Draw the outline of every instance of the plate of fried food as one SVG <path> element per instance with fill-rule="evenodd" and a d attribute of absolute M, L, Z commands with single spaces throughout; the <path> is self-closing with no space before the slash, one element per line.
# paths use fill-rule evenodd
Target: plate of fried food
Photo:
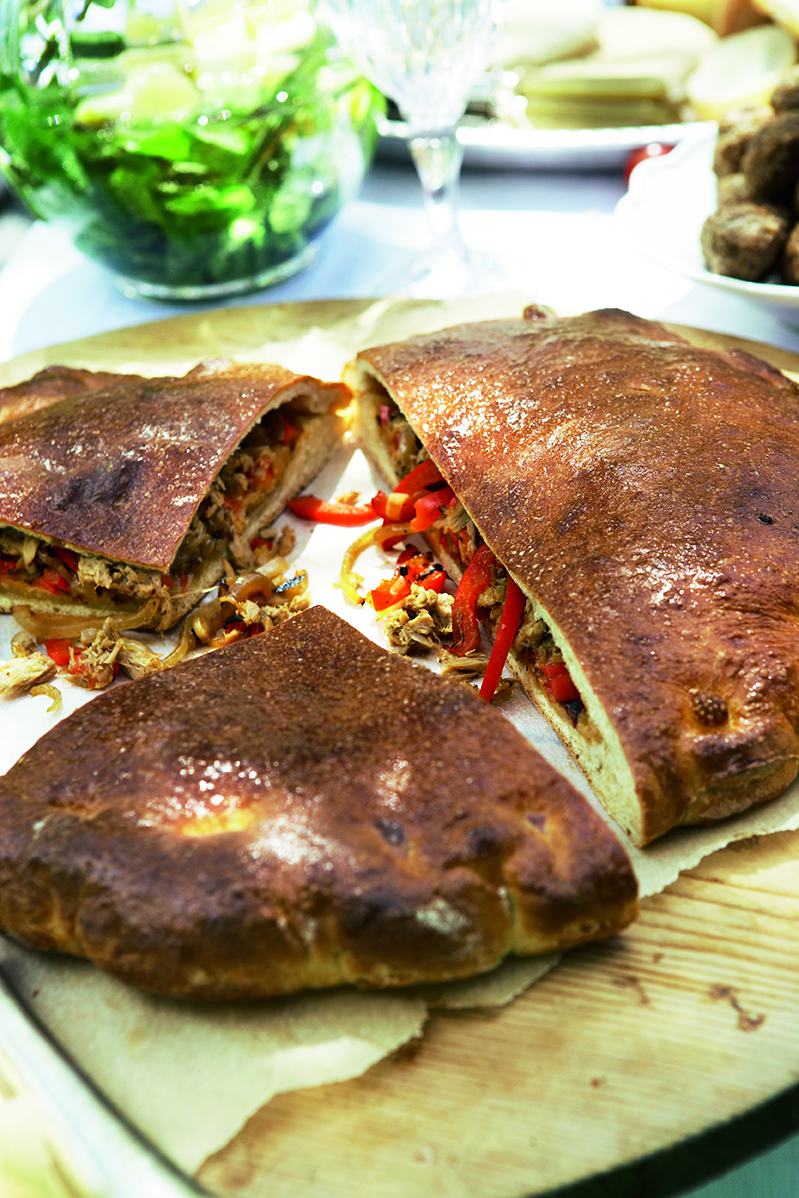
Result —
<path fill-rule="evenodd" d="M 799 177 L 799 108 L 799 72 L 795 67 L 774 91 L 769 102 L 731 112 L 719 122 L 718 129 L 704 130 L 688 137 L 668 155 L 642 162 L 631 174 L 629 190 L 615 210 L 639 252 L 660 265 L 696 281 L 749 299 L 792 321 L 799 313 L 799 244 L 795 194 Z"/>

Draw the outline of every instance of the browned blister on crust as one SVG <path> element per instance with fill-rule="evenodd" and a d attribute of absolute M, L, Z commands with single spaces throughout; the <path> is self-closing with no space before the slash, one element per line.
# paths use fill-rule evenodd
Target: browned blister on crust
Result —
<path fill-rule="evenodd" d="M 799 745 L 799 387 L 776 370 L 745 352 L 698 348 L 658 325 L 612 309 L 571 318 L 497 321 L 468 325 L 365 352 L 351 378 L 367 393 L 373 377 L 393 396 L 494 552 L 532 599 L 552 630 L 587 709 L 573 731 L 517 661 L 526 685 L 567 742 L 606 805 L 638 843 L 646 843 L 680 822 L 708 823 L 778 795 L 797 774 Z"/>
<path fill-rule="evenodd" d="M 491 968 L 508 953 L 540 953 L 609 934 L 629 923 L 636 911 L 636 881 L 620 843 L 582 796 L 541 758 L 508 722 L 460 683 L 445 680 L 379 649 L 330 612 L 316 606 L 268 633 L 102 694 L 41 739 L 0 782 L 0 926 L 34 947 L 83 955 L 127 981 L 163 994 L 199 998 L 251 997 L 344 983 L 378 987 L 462 977 Z"/>

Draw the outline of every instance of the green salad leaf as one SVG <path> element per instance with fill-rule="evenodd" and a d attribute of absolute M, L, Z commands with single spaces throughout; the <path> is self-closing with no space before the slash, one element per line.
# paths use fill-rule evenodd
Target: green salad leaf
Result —
<path fill-rule="evenodd" d="M 353 192 L 374 149 L 383 98 L 338 55 L 328 34 L 319 30 L 303 51 L 274 59 L 293 68 L 275 84 L 268 69 L 231 71 L 216 78 L 192 74 L 190 46 L 130 50 L 116 33 L 102 38 L 80 29 L 69 38 L 58 27 L 58 0 L 21 7 L 20 28 L 0 49 L 0 169 L 34 214 L 46 220 L 68 219 L 81 249 L 122 276 L 156 288 L 212 288 L 263 277 L 302 253 L 332 220 L 345 198 Z M 113 0 L 87 0 L 89 4 L 111 7 Z M 158 103 L 173 107 L 171 112 L 158 112 Z M 111 57 L 109 44 L 122 51 Z"/>

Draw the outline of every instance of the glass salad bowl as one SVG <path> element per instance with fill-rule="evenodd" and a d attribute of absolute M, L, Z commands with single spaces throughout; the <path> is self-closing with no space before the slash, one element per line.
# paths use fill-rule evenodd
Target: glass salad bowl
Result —
<path fill-rule="evenodd" d="M 0 171 L 22 201 L 40 219 L 67 223 L 79 249 L 114 272 L 126 293 L 162 299 L 197 300 L 245 292 L 280 281 L 310 263 L 321 234 L 346 199 L 356 194 L 374 148 L 384 100 L 338 52 L 331 34 L 318 23 L 307 0 L 0 0 Z"/>

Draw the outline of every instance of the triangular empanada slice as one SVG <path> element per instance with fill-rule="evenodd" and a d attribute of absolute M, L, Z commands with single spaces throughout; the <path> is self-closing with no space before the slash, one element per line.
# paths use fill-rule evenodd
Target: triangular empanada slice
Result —
<path fill-rule="evenodd" d="M 44 736 L 0 781 L 0 928 L 32 946 L 84 956 L 125 980 L 160 994 L 207 999 L 270 995 L 346 983 L 379 988 L 465 977 L 492 968 L 508 954 L 539 954 L 609 935 L 627 924 L 636 913 L 636 881 L 626 854 L 610 828 L 579 793 L 540 756 L 503 716 L 466 687 L 380 649 L 331 612 L 314 606 L 269 633 L 106 691 Z"/>

